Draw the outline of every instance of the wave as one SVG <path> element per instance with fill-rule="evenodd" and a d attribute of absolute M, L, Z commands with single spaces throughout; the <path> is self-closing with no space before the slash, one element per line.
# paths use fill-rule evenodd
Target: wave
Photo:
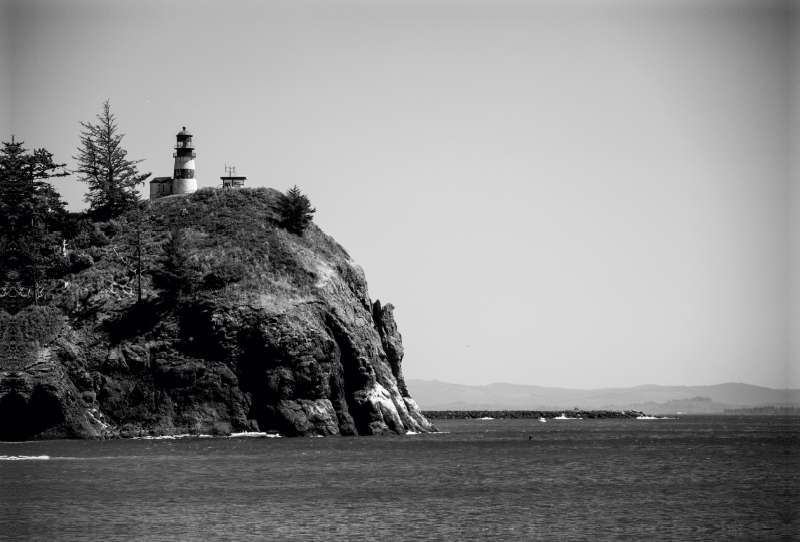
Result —
<path fill-rule="evenodd" d="M 223 436 L 203 434 L 186 434 L 170 435 L 133 437 L 134 440 L 171 440 L 197 438 L 249 438 L 271 438 L 280 437 L 280 435 L 271 433 L 261 432 L 240 432 L 238 433 L 232 433 L 228 436 Z"/>
<path fill-rule="evenodd" d="M 224 438 L 219 436 L 204 434 L 179 434 L 177 435 L 162 435 L 150 436 L 132 437 L 133 440 L 167 440 L 190 439 L 199 438 L 203 439 L 214 438 Z"/>
<path fill-rule="evenodd" d="M 642 420 L 642 419 L 646 420 L 663 419 L 656 416 L 650 416 L 644 415 L 646 416 L 640 416 L 636 418 Z"/>
<path fill-rule="evenodd" d="M 479 418 L 479 420 L 492 420 L 495 418 L 489 417 L 481 417 L 483 418 Z"/>
<path fill-rule="evenodd" d="M 0 455 L 0 460 L 10 461 L 25 460 L 49 460 L 50 456 L 45 455 L 37 456 L 12 456 Z"/>

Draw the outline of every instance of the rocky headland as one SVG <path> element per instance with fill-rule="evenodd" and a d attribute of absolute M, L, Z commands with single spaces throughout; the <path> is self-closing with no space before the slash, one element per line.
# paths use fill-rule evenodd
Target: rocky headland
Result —
<path fill-rule="evenodd" d="M 364 273 L 342 247 L 312 223 L 300 237 L 278 227 L 273 210 L 277 191 L 267 189 L 224 191 L 204 189 L 188 197 L 171 199 L 149 206 L 142 223 L 126 219 L 91 225 L 71 242 L 67 256 L 73 271 L 43 295 L 43 303 L 11 313 L 0 310 L 0 440 L 63 438 L 104 438 L 191 434 L 227 435 L 237 432 L 276 431 L 285 436 L 377 435 L 436 431 L 409 394 L 402 375 L 403 346 L 391 305 L 370 300 Z M 170 257 L 179 257 L 186 271 L 173 279 L 187 282 L 170 296 L 156 286 L 148 270 L 158 269 Z M 138 300 L 136 273 L 131 271 L 131 238 L 141 239 L 143 299 Z M 179 235 L 183 244 L 168 242 Z"/>

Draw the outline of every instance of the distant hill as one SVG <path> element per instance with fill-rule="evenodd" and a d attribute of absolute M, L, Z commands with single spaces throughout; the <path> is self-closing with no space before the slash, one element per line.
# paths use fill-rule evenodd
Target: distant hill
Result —
<path fill-rule="evenodd" d="M 606 388 L 586 390 L 503 383 L 495 383 L 483 386 L 454 384 L 436 380 L 407 379 L 406 383 L 412 395 L 423 410 L 527 410 L 570 409 L 577 407 L 584 409 L 602 408 L 635 409 L 654 414 L 665 414 L 681 412 L 694 413 L 721 413 L 724 409 L 773 405 L 780 406 L 800 406 L 800 389 L 775 389 L 740 383 L 729 383 L 707 386 L 670 386 L 646 385 L 627 388 Z"/>

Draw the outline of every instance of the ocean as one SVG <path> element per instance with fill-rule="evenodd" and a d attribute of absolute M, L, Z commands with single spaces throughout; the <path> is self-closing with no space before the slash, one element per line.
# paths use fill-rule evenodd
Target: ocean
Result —
<path fill-rule="evenodd" d="M 441 433 L 378 437 L 289 438 L 185 438 L 179 439 L 0 443 L 0 540 L 97 541 L 419 540 L 800 540 L 800 417 L 691 417 L 676 419 L 644 420 L 436 420 Z"/>

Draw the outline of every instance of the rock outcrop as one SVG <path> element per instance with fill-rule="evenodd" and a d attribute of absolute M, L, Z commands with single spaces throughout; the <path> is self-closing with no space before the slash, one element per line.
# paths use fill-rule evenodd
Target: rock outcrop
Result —
<path fill-rule="evenodd" d="M 245 275 L 220 289 L 201 289 L 176 301 L 167 299 L 146 283 L 145 299 L 136 303 L 109 246 L 97 265 L 70 278 L 48 308 L 31 307 L 13 316 L 4 312 L 0 322 L 3 343 L 0 361 L 0 440 L 43 438 L 97 438 L 184 434 L 226 435 L 244 431 L 276 431 L 287 436 L 370 435 L 436 431 L 409 394 L 402 376 L 403 347 L 390 304 L 371 303 L 363 271 L 342 248 L 313 225 L 302 239 L 274 227 L 265 219 L 244 216 L 240 220 L 252 222 L 246 251 L 225 237 L 213 238 L 221 216 L 244 197 L 263 204 L 266 215 L 273 192 L 261 190 L 226 196 L 202 191 L 181 201 L 160 203 L 153 211 L 155 217 L 178 225 L 195 237 L 192 257 L 207 277 L 215 255 L 234 252 L 248 265 Z M 49 318 L 49 333 L 26 337 L 30 322 Z"/>

